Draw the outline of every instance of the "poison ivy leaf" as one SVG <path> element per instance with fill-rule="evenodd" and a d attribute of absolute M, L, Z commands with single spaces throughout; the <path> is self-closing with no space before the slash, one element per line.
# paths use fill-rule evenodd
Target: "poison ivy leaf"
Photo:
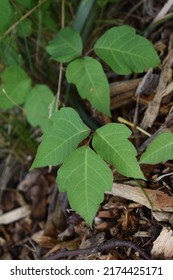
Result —
<path fill-rule="evenodd" d="M 54 166 L 62 163 L 70 154 L 74 149 L 76 149 L 80 142 L 88 136 L 90 131 L 88 127 L 83 123 L 78 114 L 74 109 L 66 107 L 55 113 L 53 115 L 51 119 L 53 123 L 49 130 L 46 130 L 43 135 L 41 144 L 40 144 L 34 161 L 31 167 L 32 168 L 45 166 L 52 165 Z"/>
<path fill-rule="evenodd" d="M 3 93 L 1 88 L 0 93 L 0 108 L 8 109 L 14 107 L 16 103 L 17 104 L 23 104 L 31 88 L 31 80 L 25 71 L 20 67 L 16 65 L 13 65 L 6 68 L 5 69 L 1 76 L 5 92 L 6 93 Z"/>
<path fill-rule="evenodd" d="M 79 33 L 68 27 L 66 27 L 58 32 L 58 33 L 53 40 L 49 42 L 49 44 L 46 48 L 47 52 L 52 56 L 52 58 L 58 61 L 63 63 L 68 62 L 80 56 L 82 52 L 82 40 Z"/>
<path fill-rule="evenodd" d="M 37 126 L 38 124 L 44 132 L 46 130 L 50 124 L 50 119 L 48 118 L 49 114 L 49 106 L 53 106 L 53 102 L 55 98 L 52 92 L 47 86 L 43 85 L 35 85 L 29 93 L 27 99 L 26 99 L 24 107 L 28 122 L 33 126 Z"/>
<path fill-rule="evenodd" d="M 135 148 L 132 144 L 127 138 L 131 135 L 131 131 L 123 124 L 117 124 L 111 123 L 97 129 L 94 135 L 92 143 L 93 147 L 102 158 L 115 166 L 118 171 L 125 176 L 129 177 L 145 179 L 143 174 L 140 168 L 136 158 L 137 153 Z"/>
<path fill-rule="evenodd" d="M 158 135 L 149 145 L 146 150 L 142 155 L 139 162 L 141 165 L 141 163 L 150 164 L 156 164 L 161 162 L 165 162 L 173 159 L 173 133 L 167 132 L 166 132 Z"/>
<path fill-rule="evenodd" d="M 135 34 L 135 29 L 128 26 L 122 26 L 118 27 L 114 27 L 105 32 L 103 36 L 99 38 L 94 47 L 95 53 L 102 59 L 111 67 L 114 72 L 125 75 L 132 73 L 132 72 L 139 73 L 151 67 L 154 67 L 158 65 L 160 61 L 156 51 L 154 49 L 150 41 L 143 37 L 139 35 Z"/>
<path fill-rule="evenodd" d="M 66 71 L 66 75 L 68 82 L 75 84 L 81 97 L 88 100 L 96 109 L 104 113 L 109 116 L 111 115 L 110 110 L 110 93 L 109 84 L 108 82 L 105 74 L 100 63 L 96 60 L 90 57 L 86 57 L 82 59 L 78 59 L 74 61 L 69 64 Z"/>
<path fill-rule="evenodd" d="M 12 17 L 12 10 L 11 5 L 10 5 L 8 0 L 1 0 L 0 3 L 0 35 L 1 35 L 5 32 L 9 25 Z"/>
<path fill-rule="evenodd" d="M 99 205 L 103 200 L 105 191 L 111 191 L 112 187 L 113 179 L 112 172 L 104 161 L 92 150 L 88 146 L 84 146 L 74 151 L 67 159 L 60 168 L 58 172 L 57 181 L 60 191 L 63 191 L 67 192 L 68 197 L 71 207 L 79 213 L 86 221 L 90 225 L 92 225 L 92 221 L 98 209 Z"/>

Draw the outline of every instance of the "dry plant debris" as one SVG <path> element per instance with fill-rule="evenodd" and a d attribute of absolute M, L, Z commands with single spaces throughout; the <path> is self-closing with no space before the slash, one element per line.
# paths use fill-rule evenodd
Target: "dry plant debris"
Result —
<path fill-rule="evenodd" d="M 151 254 L 154 258 L 159 259 L 172 259 L 173 255 L 173 231 L 169 228 L 164 227 L 161 232 L 160 234 L 157 238 L 153 243 L 154 244 L 152 250 L 151 249 Z"/>

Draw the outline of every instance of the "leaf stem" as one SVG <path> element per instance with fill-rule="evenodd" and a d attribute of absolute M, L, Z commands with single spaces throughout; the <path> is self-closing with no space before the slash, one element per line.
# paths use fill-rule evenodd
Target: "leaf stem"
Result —
<path fill-rule="evenodd" d="M 89 138 L 87 142 L 87 146 L 89 146 L 94 133 L 95 132 L 91 131 Z"/>
<path fill-rule="evenodd" d="M 152 210 L 153 210 L 153 204 L 150 198 L 145 190 L 137 179 L 134 179 L 136 182 L 138 186 L 142 191 L 147 199 L 150 205 Z"/>
<path fill-rule="evenodd" d="M 134 124 L 128 121 L 121 117 L 118 117 L 118 121 L 121 123 L 123 123 L 137 129 L 138 130 L 149 137 L 151 137 L 151 134 L 141 128 L 142 127 L 137 126 Z"/>

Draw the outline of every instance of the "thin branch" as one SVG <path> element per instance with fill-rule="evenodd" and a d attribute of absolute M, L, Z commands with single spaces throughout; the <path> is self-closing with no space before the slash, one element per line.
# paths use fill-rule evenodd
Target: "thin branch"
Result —
<path fill-rule="evenodd" d="M 32 9 L 29 11 L 24 15 L 17 21 L 11 26 L 10 27 L 0 38 L 0 42 L 2 40 L 17 27 L 21 22 L 29 16 L 37 9 L 45 2 L 48 0 L 40 0 L 38 4 Z"/>
<path fill-rule="evenodd" d="M 57 112 L 59 108 L 59 103 L 61 90 L 62 78 L 63 69 L 63 65 L 64 64 L 60 63 L 59 73 L 58 86 L 56 97 L 56 108 Z M 62 0 L 61 13 L 61 28 L 64 28 L 65 24 L 65 0 Z"/>
<path fill-rule="evenodd" d="M 48 257 L 47 260 L 54 260 L 61 259 L 65 257 L 72 257 L 78 255 L 85 255 L 98 253 L 108 249 L 112 249 L 116 247 L 129 247 L 140 253 L 139 254 L 143 257 L 143 259 L 147 260 L 151 259 L 149 255 L 142 249 L 137 245 L 130 241 L 125 241 L 116 239 L 116 240 L 109 242 L 104 243 L 104 244 L 99 246 L 82 249 L 74 250 L 69 250 L 71 251 L 65 250 L 61 251 L 56 253 L 55 254 Z"/>
<path fill-rule="evenodd" d="M 65 26 L 65 0 L 62 0 L 62 4 L 61 17 L 61 27 L 64 28 Z"/>
<path fill-rule="evenodd" d="M 56 108 L 57 112 L 59 108 L 59 103 L 61 90 L 62 78 L 63 69 L 63 65 L 64 64 L 60 63 L 59 71 L 58 86 L 56 97 Z"/>

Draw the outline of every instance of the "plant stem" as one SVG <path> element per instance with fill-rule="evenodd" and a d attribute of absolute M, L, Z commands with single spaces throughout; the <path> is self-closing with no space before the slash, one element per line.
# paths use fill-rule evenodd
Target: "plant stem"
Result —
<path fill-rule="evenodd" d="M 68 251 L 69 250 L 60 251 L 48 257 L 47 260 L 54 260 L 61 259 L 65 257 L 72 257 L 78 255 L 91 254 L 100 252 L 118 247 L 128 247 L 132 248 L 136 251 L 139 252 L 143 259 L 148 260 L 150 259 L 150 256 L 142 249 L 136 244 L 130 241 L 122 240 L 115 239 L 115 240 L 108 242 L 105 243 L 98 246 L 81 249 L 76 250 L 72 250 Z"/>
<path fill-rule="evenodd" d="M 59 103 L 61 90 L 62 78 L 63 69 L 63 65 L 64 64 L 60 63 L 59 71 L 58 86 L 56 97 L 56 111 L 60 110 L 59 109 Z M 65 24 L 65 0 L 62 0 L 61 13 L 61 28 L 64 28 Z"/>

